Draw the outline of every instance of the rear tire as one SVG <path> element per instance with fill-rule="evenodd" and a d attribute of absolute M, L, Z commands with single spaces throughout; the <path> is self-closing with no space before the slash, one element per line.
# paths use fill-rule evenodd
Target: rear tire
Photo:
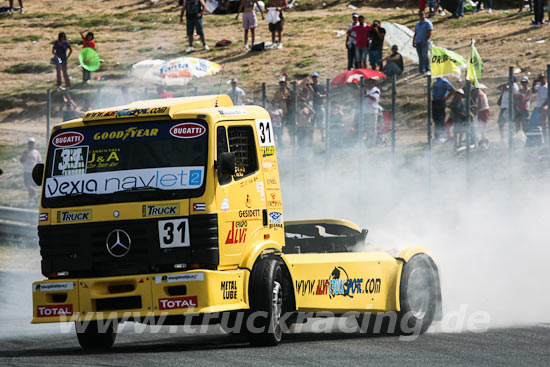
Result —
<path fill-rule="evenodd" d="M 403 267 L 400 286 L 400 298 L 401 310 L 398 314 L 398 331 L 402 334 L 409 335 L 419 331 L 420 335 L 427 331 L 433 320 L 435 315 L 437 302 L 437 280 L 436 271 L 431 258 L 424 254 L 417 254 L 410 259 Z"/>
<path fill-rule="evenodd" d="M 281 324 L 281 318 L 285 312 L 289 297 L 287 283 L 284 278 L 284 274 L 281 261 L 273 257 L 259 260 L 255 265 L 251 274 L 249 290 L 250 304 L 250 312 L 247 323 L 247 330 L 250 343 L 255 346 L 274 346 L 279 344 L 282 339 L 283 332 L 283 328 Z"/>
<path fill-rule="evenodd" d="M 97 321 L 90 321 L 88 325 L 76 326 L 77 330 L 77 339 L 82 348 L 88 350 L 104 350 L 112 347 L 116 339 L 116 332 L 113 325 L 114 321 L 109 323 L 106 329 L 99 330 Z M 84 330 L 79 330 L 79 328 L 85 328 Z"/>

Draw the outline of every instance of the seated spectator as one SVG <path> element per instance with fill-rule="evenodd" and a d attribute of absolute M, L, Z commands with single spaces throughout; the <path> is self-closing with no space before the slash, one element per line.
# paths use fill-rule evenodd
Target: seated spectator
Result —
<path fill-rule="evenodd" d="M 226 94 L 230 96 L 235 106 L 236 105 L 241 105 L 245 104 L 246 98 L 246 94 L 243 89 L 241 89 L 238 85 L 238 79 L 236 78 L 232 78 L 231 81 L 231 86 L 226 92 Z"/>
<path fill-rule="evenodd" d="M 398 45 L 393 45 L 391 49 L 392 53 L 382 61 L 386 61 L 386 63 L 381 70 L 389 77 L 393 75 L 397 75 L 398 76 L 402 74 L 404 68 L 403 59 L 402 55 L 398 51 Z"/>

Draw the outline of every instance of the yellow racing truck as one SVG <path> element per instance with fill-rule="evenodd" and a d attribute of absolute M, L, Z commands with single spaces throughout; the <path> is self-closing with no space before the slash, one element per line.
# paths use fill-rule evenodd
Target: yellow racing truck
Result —
<path fill-rule="evenodd" d="M 115 342 L 117 321 L 161 320 L 171 325 L 193 322 L 219 323 L 238 334 L 247 334 L 253 345 L 277 345 L 289 325 L 304 321 L 300 314 L 340 316 L 354 311 L 363 322 L 377 315 L 393 313 L 397 318 L 396 333 L 410 332 L 412 326 L 422 334 L 441 313 L 441 295 L 438 268 L 423 248 L 409 248 L 394 256 L 384 252 L 353 251 L 363 246 L 366 232 L 350 222 L 342 220 L 284 221 L 279 171 L 272 126 L 268 112 L 259 106 L 234 106 L 227 94 L 143 101 L 124 106 L 88 112 L 80 119 L 66 122 L 52 128 L 45 164 L 35 166 L 32 177 L 42 188 L 38 228 L 42 273 L 48 279 L 33 283 L 33 323 L 75 322 L 86 327 L 77 328 L 78 341 L 83 348 L 109 348 Z"/>

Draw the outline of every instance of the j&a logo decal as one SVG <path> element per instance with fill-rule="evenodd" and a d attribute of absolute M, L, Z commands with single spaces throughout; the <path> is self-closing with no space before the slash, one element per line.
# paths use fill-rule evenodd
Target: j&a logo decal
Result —
<path fill-rule="evenodd" d="M 120 229 L 116 229 L 111 232 L 107 237 L 106 242 L 106 247 L 108 252 L 114 257 L 122 257 L 126 255 L 130 251 L 131 243 L 131 239 L 127 232 Z"/>
<path fill-rule="evenodd" d="M 206 131 L 205 127 L 199 124 L 195 123 L 182 123 L 172 127 L 170 130 L 171 135 L 177 138 L 184 138 L 182 139 L 194 138 L 202 136 Z"/>
<path fill-rule="evenodd" d="M 78 132 L 65 132 L 58 135 L 52 140 L 52 144 L 57 147 L 67 147 L 76 145 L 81 143 L 84 139 L 84 135 Z"/>

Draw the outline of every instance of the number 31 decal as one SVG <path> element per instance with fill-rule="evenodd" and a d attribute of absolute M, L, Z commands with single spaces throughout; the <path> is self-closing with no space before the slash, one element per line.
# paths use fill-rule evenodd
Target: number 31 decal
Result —
<path fill-rule="evenodd" d="M 159 221 L 158 223 L 159 237 L 160 248 L 190 247 L 189 232 L 189 228 L 188 219 L 186 218 L 184 219 L 179 219 Z"/>
<path fill-rule="evenodd" d="M 261 120 L 256 120 L 256 124 L 259 141 L 261 147 L 266 146 L 272 146 L 274 145 L 272 125 L 271 121 L 269 119 Z"/>

